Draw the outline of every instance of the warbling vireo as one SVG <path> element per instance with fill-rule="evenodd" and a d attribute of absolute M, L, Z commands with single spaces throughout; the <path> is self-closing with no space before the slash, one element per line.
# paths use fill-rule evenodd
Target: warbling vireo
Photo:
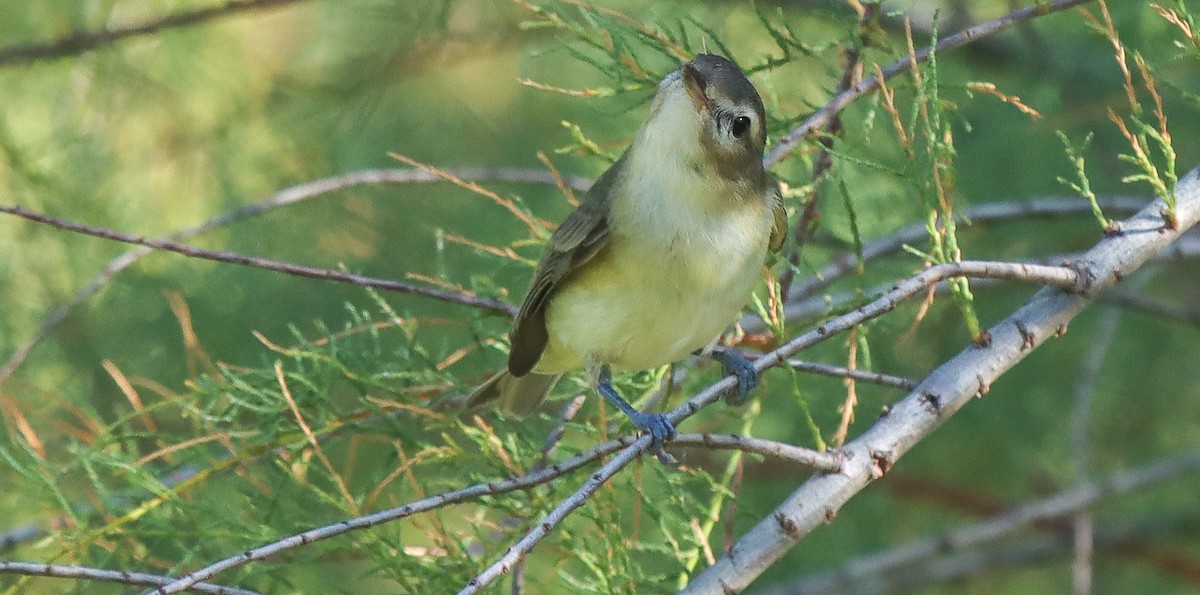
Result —
<path fill-rule="evenodd" d="M 785 237 L 787 221 L 777 184 L 761 164 L 766 135 L 763 103 L 755 88 L 733 62 L 721 56 L 701 54 L 661 81 L 648 116 L 624 155 L 591 186 L 580 206 L 565 219 L 547 243 L 513 328 L 507 369 L 495 375 L 469 397 L 468 407 L 494 400 L 517 414 L 529 414 L 541 403 L 564 372 L 583 367 L 594 381 L 597 392 L 631 418 L 637 428 L 651 433 L 657 445 L 674 435 L 675 429 L 663 414 L 638 412 L 611 385 L 611 370 L 655 369 L 712 344 L 733 321 L 757 284 L 768 250 L 778 251 Z M 745 358 L 728 349 L 711 352 L 739 381 L 739 395 L 744 396 L 757 382 L 755 370 Z"/>

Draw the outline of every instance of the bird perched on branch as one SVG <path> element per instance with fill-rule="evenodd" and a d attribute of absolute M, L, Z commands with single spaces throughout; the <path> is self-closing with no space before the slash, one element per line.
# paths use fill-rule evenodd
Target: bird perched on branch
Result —
<path fill-rule="evenodd" d="M 756 384 L 756 371 L 747 359 L 728 349 L 711 350 L 717 338 L 735 319 L 756 285 L 768 250 L 777 251 L 785 238 L 787 221 L 777 182 L 764 170 L 762 159 L 766 135 L 763 102 L 752 84 L 731 60 L 703 53 L 662 79 L 647 117 L 627 151 L 590 188 L 579 207 L 567 217 L 548 240 L 513 328 L 507 368 L 490 378 L 468 398 L 469 407 L 495 400 L 516 414 L 529 414 L 543 401 L 562 374 L 583 367 L 590 376 L 598 393 L 628 416 L 637 428 L 652 435 L 657 451 L 676 431 L 664 414 L 638 412 L 612 387 L 611 371 L 651 369 L 673 362 L 704 348 L 739 379 L 737 405 Z"/>

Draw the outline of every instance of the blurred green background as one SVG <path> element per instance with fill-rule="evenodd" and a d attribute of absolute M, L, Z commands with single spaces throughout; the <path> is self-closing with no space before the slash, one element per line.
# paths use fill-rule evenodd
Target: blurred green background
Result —
<path fill-rule="evenodd" d="M 565 174 L 595 178 L 608 162 L 579 149 L 564 121 L 575 124 L 607 154 L 619 154 L 642 119 L 651 89 L 579 59 L 601 55 L 566 29 L 527 26 L 540 17 L 519 3 L 439 0 L 308 2 L 286 3 L 139 36 L 56 59 L 0 61 L 0 202 L 149 237 L 164 236 L 304 182 L 357 170 L 402 167 L 388 151 L 443 168 L 505 166 L 540 169 L 539 150 Z M 363 289 L 164 254 L 147 256 L 73 311 L 2 385 L 0 529 L 46 524 L 72 507 L 71 522 L 46 540 L 0 551 L 0 559 L 57 560 L 167 574 L 345 515 L 317 495 L 253 497 L 228 481 L 177 505 L 197 516 L 159 518 L 155 530 L 178 529 L 191 546 L 137 527 L 94 532 L 156 487 L 99 468 L 75 466 L 81 451 L 126 461 L 191 437 L 186 406 L 157 409 L 161 433 L 132 431 L 131 404 L 104 363 L 135 380 L 145 400 L 154 392 L 203 407 L 210 362 L 269 372 L 277 357 L 254 332 L 284 346 L 319 340 L 337 329 L 362 327 L 364 310 L 386 318 Z M 1062 489 L 1075 482 L 1069 430 L 1076 382 L 1102 316 L 1121 316 L 1094 393 L 1089 458 L 1094 477 L 1191 448 L 1200 437 L 1197 324 L 1098 305 L 1009 374 L 841 511 L 836 520 L 805 539 L 757 584 L 764 585 L 831 568 L 857 555 L 905 543 L 977 518 L 971 497 L 1008 506 Z M 1092 187 L 1101 197 L 1151 196 L 1148 185 L 1121 183 L 1134 169 L 1117 157 L 1129 148 L 1105 112 L 1129 112 L 1111 45 L 1077 12 L 1068 11 L 938 57 L 941 99 L 953 110 L 955 202 L 959 210 L 978 204 L 1073 195 L 1057 178 L 1075 178 L 1056 130 L 1078 145 L 1095 134 L 1085 154 Z M 526 227 L 489 199 L 446 183 L 354 187 L 203 234 L 191 244 L 399 280 L 416 273 L 519 304 L 529 266 L 438 238 L 460 236 L 536 258 Z M 601 2 L 654 29 L 686 31 L 693 46 L 712 32 L 746 66 L 780 53 L 761 19 L 791 28 L 809 51 L 752 77 L 775 120 L 772 139 L 825 102 L 840 77 L 839 46 L 855 36 L 855 15 L 845 4 L 820 2 Z M 822 181 L 821 224 L 797 274 L 802 277 L 851 245 L 852 233 L 838 188 L 844 182 L 864 240 L 922 221 L 926 213 L 899 171 L 907 166 L 886 113 L 872 95 L 848 108 L 832 175 Z M 0 219 L 0 357 L 5 359 L 35 334 L 42 320 L 128 247 L 6 217 Z M 1195 478 L 1109 502 L 1097 511 L 1098 525 L 1178 519 L 1145 541 L 1178 557 L 1182 566 L 1157 563 L 1151 555 L 1101 549 L 1096 561 L 1096 592 L 1193 592 L 1200 587 Z M 1124 43 L 1144 56 L 1160 80 L 1181 174 L 1200 162 L 1197 59 L 1175 27 L 1140 2 L 1112 2 L 1114 23 Z M 385 384 L 412 366 L 391 360 L 410 347 L 432 363 L 506 331 L 505 319 L 417 297 L 383 295 L 398 315 L 416 322 L 408 336 L 384 333 L 376 362 L 361 344 L 347 358 Z M 0 2 L 0 51 L 211 6 L 204 2 Z M 969 344 L 969 336 L 949 299 L 939 299 L 911 337 L 916 303 L 868 326 L 870 368 L 918 378 Z M 768 373 L 753 433 L 815 447 L 801 412 L 800 397 L 828 441 L 845 394 L 840 379 Z M 966 227 L 961 231 L 965 259 L 1029 259 L 1083 250 L 1101 237 L 1093 219 L 1081 217 Z M 370 592 L 429 580 L 356 560 L 349 540 L 317 565 L 274 563 L 250 573 L 247 586 L 274 592 Z M 941 32 L 1003 15 L 1013 3 L 909 0 L 887 4 L 869 63 L 887 64 L 904 50 L 899 15 L 915 15 L 917 45 L 927 44 L 934 12 Z M 1070 563 L 1064 558 L 974 574 L 955 583 L 924 586 L 932 592 L 1064 592 L 1071 587 Z M 739 535 L 798 485 L 802 471 L 748 463 L 733 526 Z M 1153 264 L 1131 279 L 1138 292 L 1198 311 L 1200 268 L 1194 259 Z M 530 590 L 657 591 L 644 582 L 601 586 L 579 583 L 561 551 L 534 558 Z M 571 208 L 554 186 L 485 182 L 548 221 L 559 221 Z M 483 346 L 438 378 L 463 392 L 504 361 L 501 350 Z M 985 327 L 1001 319 L 1033 293 L 1027 286 L 978 288 L 976 306 Z M 395 453 L 343 443 L 333 449 L 356 462 L 368 488 L 396 467 Z M 834 285 L 833 291 L 867 287 L 917 271 L 921 260 L 903 255 L 869 266 L 867 276 Z M 0 586 L 23 592 L 96 592 L 97 584 L 0 578 Z M 684 430 L 736 432 L 744 412 L 716 405 Z M 899 392 L 861 385 L 856 436 Z M 811 183 L 812 142 L 774 170 L 795 188 Z M 498 422 L 535 453 L 552 421 Z M 607 97 L 579 98 L 522 86 L 525 78 L 566 89 L 630 87 Z M 986 81 L 1041 112 L 1037 120 L 966 84 Z M 634 45 L 631 50 L 659 76 L 676 66 L 665 55 Z M 463 485 L 454 460 L 428 470 L 431 485 Z M 845 342 L 832 340 L 804 357 L 844 365 Z M 186 349 L 174 296 L 185 302 L 200 348 Z M 371 389 L 342 393 L 332 381 L 312 394 L 357 404 Z M 491 562 L 484 554 L 446 571 L 450 584 Z M 231 412 L 229 432 L 262 432 L 262 420 Z M 719 476 L 726 455 L 717 452 L 684 461 Z M 251 536 L 201 523 L 226 514 L 229 525 L 260 524 Z M 686 389 L 698 389 L 718 376 L 711 365 L 691 376 Z M 241 474 L 287 474 L 264 461 L 247 463 Z M 912 84 L 896 79 L 900 109 L 910 108 Z M 707 506 L 707 486 L 674 486 Z M 574 427 L 580 449 L 599 439 Z M 567 15 L 605 14 L 555 3 Z M 468 521 L 452 508 L 444 517 L 451 527 Z M 396 381 L 394 399 L 420 382 Z M 433 430 L 407 456 L 438 441 Z M 395 428 L 396 441 L 422 428 Z M 422 539 L 394 528 L 397 541 Z M 34 449 L 23 423 L 41 440 Z M 172 466 L 143 469 L 159 477 Z"/>

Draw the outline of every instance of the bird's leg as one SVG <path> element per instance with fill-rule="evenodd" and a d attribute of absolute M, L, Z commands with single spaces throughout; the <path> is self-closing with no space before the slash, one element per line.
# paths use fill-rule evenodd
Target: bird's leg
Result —
<path fill-rule="evenodd" d="M 752 362 L 733 349 L 720 347 L 716 347 L 710 353 L 710 357 L 722 364 L 725 374 L 736 376 L 738 381 L 736 394 L 726 394 L 725 401 L 732 406 L 740 406 L 748 400 L 748 393 L 758 384 L 758 374 Z"/>
<path fill-rule="evenodd" d="M 666 440 L 673 438 L 676 432 L 674 426 L 663 414 L 655 413 L 644 413 L 636 410 L 613 388 L 611 380 L 611 371 L 609 365 L 602 365 L 599 369 L 596 385 L 597 392 L 607 401 L 625 413 L 639 430 L 648 432 L 653 439 L 652 448 L 660 460 L 667 461 L 669 457 L 662 448 L 662 443 Z"/>

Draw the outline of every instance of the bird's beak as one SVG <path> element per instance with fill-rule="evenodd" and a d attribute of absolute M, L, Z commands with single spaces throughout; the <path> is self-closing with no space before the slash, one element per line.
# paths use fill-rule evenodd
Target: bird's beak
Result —
<path fill-rule="evenodd" d="M 709 102 L 705 90 L 707 86 L 707 82 L 697 70 L 693 67 L 691 63 L 686 63 L 682 68 L 684 88 L 695 107 L 698 112 L 705 112 L 709 110 Z"/>

